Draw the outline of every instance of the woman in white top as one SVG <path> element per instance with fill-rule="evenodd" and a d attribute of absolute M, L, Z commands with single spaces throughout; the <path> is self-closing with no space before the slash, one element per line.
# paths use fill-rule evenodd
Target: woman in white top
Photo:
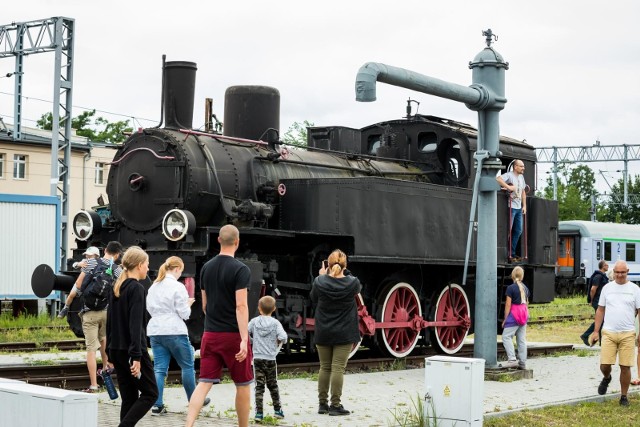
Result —
<path fill-rule="evenodd" d="M 152 415 L 166 414 L 166 408 L 163 402 L 163 389 L 171 357 L 175 358 L 182 371 L 182 383 L 189 400 L 195 388 L 194 349 L 188 338 L 188 331 L 185 322 L 189 317 L 194 299 L 189 297 L 185 286 L 178 281 L 184 269 L 184 262 L 178 257 L 172 256 L 160 267 L 158 277 L 148 291 L 147 302 L 147 309 L 151 317 L 147 327 L 147 334 L 150 340 L 154 358 L 154 371 L 158 388 L 158 398 L 152 410 Z"/>

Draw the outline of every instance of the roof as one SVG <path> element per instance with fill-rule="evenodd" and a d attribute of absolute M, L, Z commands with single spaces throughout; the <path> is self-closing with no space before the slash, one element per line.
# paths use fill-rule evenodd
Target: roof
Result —
<path fill-rule="evenodd" d="M 583 237 L 611 240 L 636 241 L 640 242 L 640 225 L 584 221 L 574 221 L 560 221 L 558 230 L 560 233 L 565 232 L 577 232 Z"/>
<path fill-rule="evenodd" d="M 27 127 L 22 127 L 22 134 L 23 138 L 19 140 L 14 140 L 12 134 L 13 127 L 10 123 L 3 127 L 0 121 L 0 142 L 22 144 L 26 144 L 51 147 L 52 137 L 52 132 L 49 130 Z M 90 151 L 92 147 L 98 144 L 102 146 L 103 143 L 96 143 L 89 141 L 87 137 L 80 136 L 75 134 L 75 130 L 73 130 L 73 134 L 71 137 L 71 146 L 73 150 Z M 114 144 L 103 144 L 105 145 L 112 145 Z"/>

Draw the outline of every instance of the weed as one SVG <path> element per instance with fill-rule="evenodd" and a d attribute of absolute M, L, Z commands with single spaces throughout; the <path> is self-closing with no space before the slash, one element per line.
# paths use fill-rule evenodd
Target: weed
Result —
<path fill-rule="evenodd" d="M 279 424 L 279 420 L 271 415 L 265 415 L 261 423 L 263 425 L 267 425 L 278 426 Z"/>
<path fill-rule="evenodd" d="M 412 407 L 399 409 L 400 406 L 409 406 L 405 404 L 398 404 L 393 410 L 389 410 L 393 418 L 388 425 L 404 427 L 434 427 L 438 425 L 438 420 L 433 401 L 429 401 L 428 413 L 432 416 L 425 414 L 425 403 L 419 394 L 417 394 L 415 400 L 411 398 Z"/>
<path fill-rule="evenodd" d="M 307 379 L 313 381 L 318 381 L 318 372 L 298 371 L 292 372 L 284 372 L 278 374 L 278 379 Z"/>

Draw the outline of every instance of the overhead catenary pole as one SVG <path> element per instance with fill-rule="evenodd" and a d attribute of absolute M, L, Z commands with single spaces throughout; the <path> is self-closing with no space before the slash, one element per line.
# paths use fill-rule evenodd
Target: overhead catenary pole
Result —
<path fill-rule="evenodd" d="M 552 163 L 553 166 L 550 172 L 552 174 L 553 194 L 553 199 L 557 201 L 557 174 L 559 170 L 559 164 L 566 163 L 585 163 L 602 162 L 623 161 L 623 169 L 617 171 L 623 173 L 623 191 L 625 195 L 624 204 L 628 205 L 629 201 L 628 194 L 628 185 L 629 161 L 640 161 L 640 144 L 603 145 L 597 140 L 595 145 L 587 146 L 566 146 L 536 147 L 537 164 Z"/>
<path fill-rule="evenodd" d="M 23 139 L 22 128 L 22 101 L 24 66 L 24 56 L 40 53 L 55 52 L 54 69 L 52 121 L 52 135 L 50 179 L 50 195 L 60 197 L 61 238 L 59 251 L 57 255 L 56 269 L 62 267 L 66 268 L 69 204 L 71 160 L 71 118 L 74 54 L 74 19 L 63 17 L 53 17 L 45 19 L 0 25 L 0 58 L 15 58 L 15 82 L 13 139 L 18 142 Z"/>
<path fill-rule="evenodd" d="M 474 356 L 485 360 L 488 367 L 497 366 L 497 342 L 496 338 L 497 310 L 497 195 L 499 187 L 496 181 L 496 173 L 501 167 L 499 147 L 499 112 L 503 109 L 506 102 L 505 93 L 505 72 L 508 68 L 508 64 L 491 46 L 494 36 L 490 29 L 483 32 L 487 46 L 468 64 L 472 71 L 472 85 L 468 87 L 444 81 L 403 69 L 378 63 L 367 63 L 360 68 L 356 80 L 356 100 L 363 102 L 376 101 L 376 81 L 382 82 L 465 103 L 470 110 L 478 111 L 478 147 L 475 157 L 481 170 L 478 186 L 478 225 L 476 281 L 475 332 Z"/>

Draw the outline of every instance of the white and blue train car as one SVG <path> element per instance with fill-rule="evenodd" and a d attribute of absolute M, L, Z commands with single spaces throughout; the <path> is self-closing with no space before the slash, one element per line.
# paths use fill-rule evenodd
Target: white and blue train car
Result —
<path fill-rule="evenodd" d="M 581 221 L 575 221 L 560 221 L 558 231 L 558 257 L 556 273 L 556 294 L 561 295 L 580 292 L 586 289 L 587 279 L 597 267 L 599 260 L 605 259 L 612 269 L 614 263 L 619 260 L 625 260 L 629 267 L 628 279 L 640 285 L 640 225 Z"/>

